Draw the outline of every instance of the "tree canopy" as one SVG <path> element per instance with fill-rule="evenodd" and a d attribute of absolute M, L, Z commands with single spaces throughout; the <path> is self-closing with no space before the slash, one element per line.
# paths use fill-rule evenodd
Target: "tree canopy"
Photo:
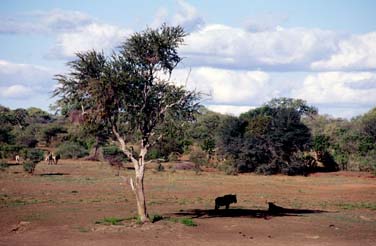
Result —
<path fill-rule="evenodd" d="M 147 220 L 146 206 L 143 188 L 143 181 L 145 164 L 144 159 L 150 147 L 163 137 L 164 132 L 157 128 L 168 120 L 192 120 L 198 108 L 199 94 L 194 91 L 187 91 L 184 87 L 178 86 L 167 79 L 173 70 L 179 63 L 181 59 L 177 52 L 177 48 L 181 45 L 186 34 L 181 27 L 169 27 L 164 25 L 156 29 L 148 29 L 142 32 L 133 34 L 119 47 L 119 51 L 106 58 L 103 52 L 91 51 L 77 54 L 77 59 L 69 63 L 70 71 L 67 75 L 56 75 L 59 86 L 54 92 L 54 96 L 59 96 L 58 107 L 65 112 L 80 109 L 86 123 L 100 125 L 109 130 L 118 142 L 123 152 L 134 165 L 136 173 L 136 182 L 131 186 L 136 188 L 135 192 L 138 204 L 138 209 L 142 222 Z M 140 151 L 136 153 L 128 143 L 127 135 L 139 136 Z"/>

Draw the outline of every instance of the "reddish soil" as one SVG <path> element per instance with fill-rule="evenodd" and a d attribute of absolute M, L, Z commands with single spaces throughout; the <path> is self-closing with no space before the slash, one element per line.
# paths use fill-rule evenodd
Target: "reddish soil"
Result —
<path fill-rule="evenodd" d="M 107 164 L 97 162 L 62 160 L 59 165 L 49 166 L 44 163 L 38 164 L 34 176 L 25 174 L 20 165 L 13 165 L 4 171 L 0 171 L 0 245 L 135 245 L 216 245 L 376 245 L 376 181 L 371 174 L 342 172 L 317 174 L 307 177 L 274 176 L 270 177 L 248 174 L 229 176 L 216 172 L 206 172 L 196 175 L 194 171 L 180 170 L 173 172 L 166 167 L 165 172 L 157 172 L 150 168 L 146 173 L 146 192 L 149 214 L 162 216 L 168 218 L 157 222 L 140 225 L 135 220 L 130 218 L 136 215 L 135 200 L 130 188 Z M 214 198 L 231 193 L 237 195 L 237 203 L 231 205 L 229 210 L 214 211 Z M 112 217 L 127 219 L 117 225 L 106 225 L 102 219 Z M 191 218 L 198 226 L 192 227 L 176 222 L 182 218 Z M 284 208 L 276 213 L 270 213 L 267 202 L 271 202 Z M 122 170 L 120 175 L 128 177 L 133 174 L 133 170 Z"/>

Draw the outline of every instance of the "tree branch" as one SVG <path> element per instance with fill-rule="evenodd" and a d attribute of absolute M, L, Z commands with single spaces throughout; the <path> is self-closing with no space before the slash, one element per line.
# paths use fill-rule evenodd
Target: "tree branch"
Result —
<path fill-rule="evenodd" d="M 121 149 L 126 156 L 131 160 L 133 164 L 138 166 L 139 164 L 137 160 L 137 159 L 134 158 L 133 154 L 127 147 L 123 137 L 122 138 L 117 129 L 115 125 L 112 126 L 112 131 L 116 137 L 121 146 Z"/>

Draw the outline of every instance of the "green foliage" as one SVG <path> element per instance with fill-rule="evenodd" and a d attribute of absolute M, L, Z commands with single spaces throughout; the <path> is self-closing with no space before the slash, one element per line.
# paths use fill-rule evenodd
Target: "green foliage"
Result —
<path fill-rule="evenodd" d="M 208 163 L 208 160 L 207 155 L 204 151 L 199 148 L 195 148 L 190 152 L 189 157 L 190 161 L 194 163 L 195 164 L 195 168 L 194 168 L 196 172 L 197 173 L 201 171 L 201 166 L 202 166 Z"/>
<path fill-rule="evenodd" d="M 32 163 L 36 164 L 43 160 L 44 158 L 44 152 L 42 150 L 38 149 L 30 149 L 27 153 L 26 158 L 32 162 Z"/>
<path fill-rule="evenodd" d="M 83 157 L 88 155 L 88 150 L 86 149 L 81 145 L 75 142 L 64 142 L 58 146 L 56 150 L 56 154 L 58 154 L 64 159 L 75 159 Z"/>
<path fill-rule="evenodd" d="M 46 142 L 47 146 L 48 145 L 60 134 L 64 134 L 67 133 L 67 129 L 64 126 L 56 124 L 51 124 L 44 128 L 43 129 L 40 134 L 40 140 Z"/>
<path fill-rule="evenodd" d="M 222 154 L 234 160 L 234 165 L 239 172 L 250 172 L 254 171 L 268 175 L 282 172 L 282 170 L 286 171 L 286 167 L 290 167 L 305 163 L 292 159 L 295 153 L 309 150 L 311 146 L 311 135 L 309 129 L 303 124 L 301 120 L 303 116 L 309 115 L 318 113 L 316 109 L 306 105 L 304 101 L 296 99 L 282 98 L 280 99 L 274 99 L 263 106 L 249 111 L 241 115 L 239 118 L 231 117 L 224 120 L 220 128 L 219 139 L 219 149 Z"/>
<path fill-rule="evenodd" d="M 188 218 L 182 218 L 181 220 L 180 218 L 180 223 L 181 223 L 187 226 L 194 227 L 198 225 L 192 220 L 194 219 Z"/>
<path fill-rule="evenodd" d="M 351 121 L 331 118 L 327 116 L 317 116 L 303 119 L 304 121 L 310 128 L 314 136 L 314 141 L 323 143 L 320 147 L 314 144 L 315 149 L 321 150 L 326 149 L 326 153 L 333 156 L 334 160 L 342 170 L 356 170 L 375 171 L 376 156 L 374 155 L 376 148 L 375 139 L 376 107 L 364 115 L 353 119 Z M 325 139 L 320 135 L 326 135 Z"/>
<path fill-rule="evenodd" d="M 4 160 L 0 160 L 0 171 L 3 171 L 9 167 L 9 164 Z"/>
<path fill-rule="evenodd" d="M 12 158 L 23 149 L 23 147 L 18 145 L 11 145 L 3 144 L 5 145 L 0 145 L 0 158 Z"/>
<path fill-rule="evenodd" d="M 323 135 L 319 134 L 321 135 L 318 135 L 314 136 L 313 141 L 313 150 L 318 151 L 324 152 L 328 151 L 330 144 L 330 140 L 329 136 Z"/>
<path fill-rule="evenodd" d="M 95 224 L 114 225 L 119 225 L 126 219 L 114 217 L 106 217 L 101 220 L 95 222 Z"/>
<path fill-rule="evenodd" d="M 26 161 L 23 163 L 23 167 L 24 171 L 29 172 L 27 173 L 33 174 L 36 166 L 36 163 L 35 163 L 31 161 Z"/>

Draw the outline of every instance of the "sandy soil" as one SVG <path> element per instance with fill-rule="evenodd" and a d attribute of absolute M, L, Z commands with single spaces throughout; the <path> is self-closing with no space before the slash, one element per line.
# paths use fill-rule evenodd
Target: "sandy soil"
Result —
<path fill-rule="evenodd" d="M 371 174 L 342 172 L 314 174 L 308 177 L 298 177 L 276 176 L 268 177 L 249 174 L 230 176 L 215 172 L 204 172 L 198 175 L 191 171 L 173 171 L 155 172 L 152 168 L 146 172 L 146 192 L 149 215 L 159 215 L 166 218 L 155 223 L 140 225 L 132 217 L 136 216 L 135 200 L 130 188 L 106 163 L 72 160 L 63 160 L 59 165 L 49 166 L 44 163 L 39 163 L 34 176 L 26 175 L 20 165 L 13 165 L 5 171 L 0 172 L 0 245 L 135 245 L 216 245 L 376 245 L 376 180 Z M 215 197 L 236 193 L 238 202 L 227 211 L 222 208 L 218 211 L 213 210 Z M 117 225 L 110 225 L 103 222 L 105 218 L 111 217 L 125 219 Z M 190 218 L 198 225 L 193 227 L 184 225 L 178 221 L 182 218 Z M 269 212 L 267 202 L 271 202 L 283 208 L 276 213 Z M 133 170 L 122 170 L 121 175 L 127 177 L 133 174 Z"/>

